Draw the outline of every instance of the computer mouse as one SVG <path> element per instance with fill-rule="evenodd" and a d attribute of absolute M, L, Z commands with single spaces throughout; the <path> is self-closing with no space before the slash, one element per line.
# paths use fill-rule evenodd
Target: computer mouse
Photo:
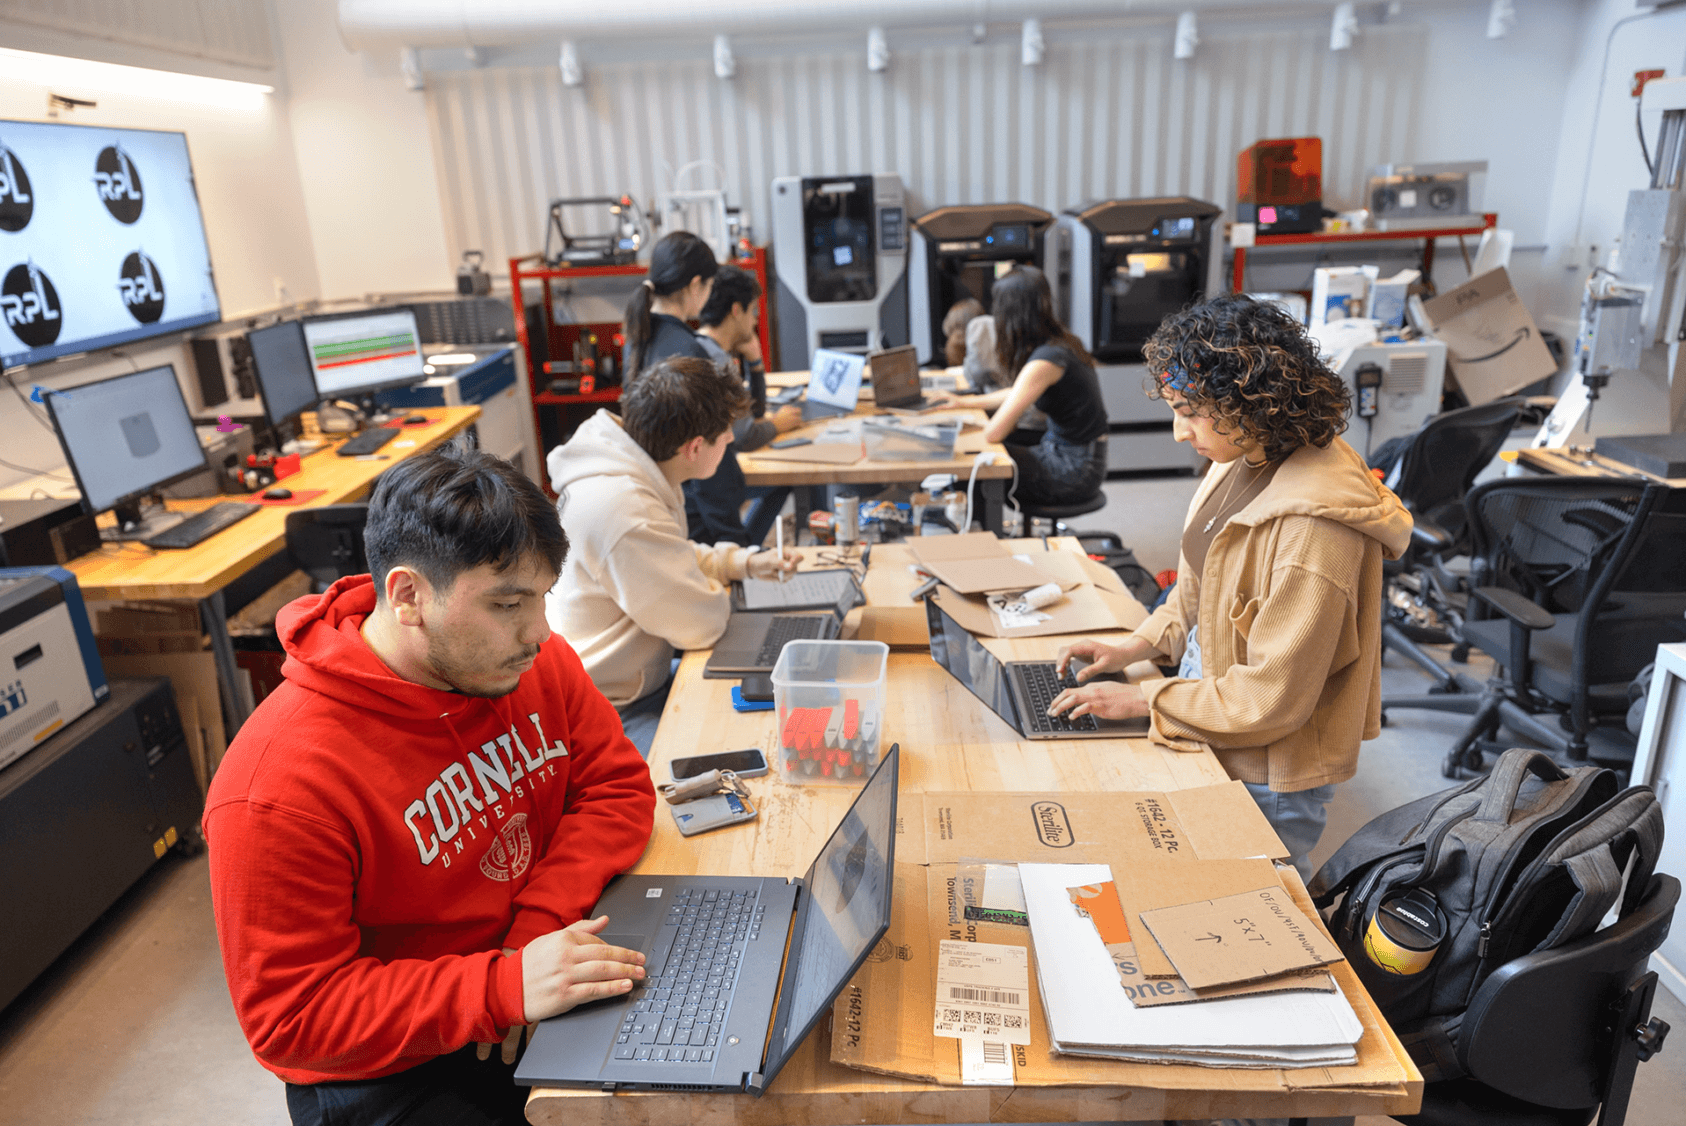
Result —
<path fill-rule="evenodd" d="M 290 499 L 293 495 L 292 490 L 282 487 L 275 487 L 266 490 L 262 495 L 263 499 L 279 500 Z"/>
<path fill-rule="evenodd" d="M 404 423 L 409 424 L 423 424 L 429 421 L 426 415 L 418 414 L 413 414 L 403 419 Z"/>

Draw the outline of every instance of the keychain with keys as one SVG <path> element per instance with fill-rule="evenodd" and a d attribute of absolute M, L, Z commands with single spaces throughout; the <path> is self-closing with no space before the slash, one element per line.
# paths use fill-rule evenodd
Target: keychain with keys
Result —
<path fill-rule="evenodd" d="M 661 784 L 658 788 L 667 802 L 676 805 L 718 793 L 730 792 L 742 797 L 748 797 L 748 790 L 734 771 L 716 769 L 708 771 L 693 778 Z"/>

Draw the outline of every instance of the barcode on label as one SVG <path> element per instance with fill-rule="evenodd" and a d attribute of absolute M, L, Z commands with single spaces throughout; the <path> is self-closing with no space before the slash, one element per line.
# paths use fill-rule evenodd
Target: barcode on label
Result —
<path fill-rule="evenodd" d="M 951 999 L 1018 1006 L 1022 1003 L 1019 993 L 1012 992 L 954 986 L 950 986 L 949 995 Z"/>
<path fill-rule="evenodd" d="M 1004 1042 L 988 1040 L 983 1040 L 982 1045 L 983 1059 L 986 1065 L 999 1066 L 1005 1066 L 1007 1062 L 1006 1046 Z"/>

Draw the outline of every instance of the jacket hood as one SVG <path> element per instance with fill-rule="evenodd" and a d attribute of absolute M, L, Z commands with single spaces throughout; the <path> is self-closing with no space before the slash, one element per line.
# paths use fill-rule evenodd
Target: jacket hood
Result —
<path fill-rule="evenodd" d="M 1230 519 L 1233 523 L 1254 526 L 1285 515 L 1309 515 L 1337 521 L 1378 541 L 1388 559 L 1398 558 L 1408 545 L 1414 521 L 1395 494 L 1375 478 L 1362 458 L 1343 439 L 1335 438 L 1327 448 L 1304 446 L 1286 458 L 1269 484 L 1252 502 Z M 1228 472 L 1238 471 L 1234 462 Z"/>
<path fill-rule="evenodd" d="M 583 423 L 566 443 L 553 449 L 546 460 L 553 490 L 560 496 L 566 493 L 569 487 L 584 478 L 601 477 L 627 477 L 657 488 L 665 501 L 683 508 L 682 493 L 667 482 L 658 465 L 627 433 L 618 417 L 604 408 Z"/>
<path fill-rule="evenodd" d="M 375 607 L 375 588 L 370 574 L 340 578 L 324 593 L 298 599 L 279 610 L 276 619 L 277 634 L 287 655 L 282 671 L 286 679 L 351 706 L 407 719 L 455 715 L 474 703 L 474 699 L 399 678 L 362 640 L 360 626 Z"/>

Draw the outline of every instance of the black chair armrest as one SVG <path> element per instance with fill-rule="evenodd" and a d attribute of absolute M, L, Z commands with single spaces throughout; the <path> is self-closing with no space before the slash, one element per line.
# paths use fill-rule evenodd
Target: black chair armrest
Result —
<path fill-rule="evenodd" d="M 1455 543 L 1454 537 L 1440 526 L 1421 516 L 1415 516 L 1411 538 L 1413 545 L 1420 549 L 1436 554 L 1449 550 Z"/>
<path fill-rule="evenodd" d="M 1473 593 L 1492 606 L 1514 623 L 1528 630 L 1549 629 L 1555 622 L 1554 616 L 1537 604 L 1517 593 L 1503 588 L 1488 586 L 1474 588 Z"/>

